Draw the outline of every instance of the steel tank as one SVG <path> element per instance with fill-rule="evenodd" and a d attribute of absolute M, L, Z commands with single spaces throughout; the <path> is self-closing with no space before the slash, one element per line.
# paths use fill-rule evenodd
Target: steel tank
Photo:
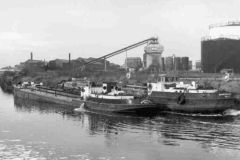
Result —
<path fill-rule="evenodd" d="M 201 61 L 196 61 L 196 69 L 201 69 L 202 68 L 201 65 Z"/>
<path fill-rule="evenodd" d="M 173 70 L 179 71 L 180 69 L 180 57 L 175 57 L 174 60 L 174 65 L 172 66 L 174 66 Z"/>
<path fill-rule="evenodd" d="M 240 55 L 240 21 L 227 21 L 229 22 L 213 24 L 209 26 L 209 36 L 205 37 L 202 37 L 201 46 L 201 62 L 196 62 L 196 67 L 197 69 L 201 69 L 204 73 L 218 73 L 223 69 L 234 69 L 235 74 L 236 73 L 240 73 L 240 67 L 239 63 Z"/>
<path fill-rule="evenodd" d="M 240 73 L 240 67 L 239 63 L 240 55 L 240 40 L 228 39 L 214 39 L 216 40 L 202 41 L 201 44 L 201 66 L 204 73 L 213 73 L 217 72 L 218 73 L 223 69 L 234 69 L 235 74 L 236 73 Z M 200 68 L 200 62 L 197 67 Z"/>
<path fill-rule="evenodd" d="M 185 71 L 189 70 L 188 69 L 189 61 L 189 57 L 182 57 L 182 69 Z"/>
<path fill-rule="evenodd" d="M 192 61 L 189 60 L 189 64 L 188 69 L 191 70 L 192 68 Z"/>
<path fill-rule="evenodd" d="M 164 71 L 165 71 L 165 64 L 164 57 L 162 57 L 161 60 L 162 64 L 161 62 L 161 70 Z"/>
<path fill-rule="evenodd" d="M 183 70 L 182 59 L 182 57 L 180 57 L 180 70 Z"/>
<path fill-rule="evenodd" d="M 171 57 L 166 57 L 165 60 L 165 70 L 168 71 L 172 71 L 173 69 L 173 58 Z"/>

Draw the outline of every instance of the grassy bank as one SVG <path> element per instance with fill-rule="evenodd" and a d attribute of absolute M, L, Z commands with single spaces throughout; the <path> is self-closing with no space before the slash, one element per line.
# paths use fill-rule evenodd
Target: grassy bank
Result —
<path fill-rule="evenodd" d="M 155 82 L 157 77 L 156 74 L 150 73 L 152 72 L 143 71 L 135 73 L 132 73 L 130 79 L 126 79 L 126 72 L 122 71 L 123 72 L 79 72 L 59 71 L 50 71 L 46 72 L 37 72 L 26 75 L 23 74 L 19 75 L 9 74 L 5 74 L 0 78 L 0 82 L 2 86 L 7 85 L 17 84 L 18 82 L 31 81 L 37 83 L 42 83 L 47 86 L 54 86 L 63 80 L 67 80 L 73 77 L 78 78 L 82 78 L 87 77 L 88 80 L 98 82 L 110 81 L 119 82 L 121 81 L 125 84 L 130 84 L 141 85 L 148 82 Z M 240 93 L 240 81 L 238 80 L 226 82 L 217 80 L 198 80 L 197 82 L 202 85 L 211 86 L 217 89 L 226 91 L 231 92 Z M 170 76 L 186 77 L 191 78 L 213 78 L 217 77 L 217 78 L 221 77 L 221 74 L 198 73 L 192 72 L 163 72 L 160 74 L 166 74 Z M 236 78 L 240 78 L 240 74 L 235 74 L 234 77 Z M 184 80 L 185 83 L 191 83 L 191 80 Z"/>

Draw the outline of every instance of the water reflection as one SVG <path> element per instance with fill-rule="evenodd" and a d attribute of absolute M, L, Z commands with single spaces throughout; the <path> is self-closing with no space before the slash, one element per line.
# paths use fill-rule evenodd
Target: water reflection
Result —
<path fill-rule="evenodd" d="M 65 118 L 70 119 L 68 120 L 78 121 L 82 122 L 83 125 L 87 125 L 84 127 L 87 127 L 90 135 L 98 134 L 99 132 L 108 133 L 112 133 L 117 134 L 118 130 L 123 130 L 129 127 L 131 127 L 128 129 L 134 129 L 147 130 L 151 130 L 152 126 L 147 124 L 147 122 L 153 118 L 153 116 L 146 116 L 140 115 L 142 116 L 131 114 L 123 114 L 104 112 L 94 112 L 86 110 L 82 112 L 74 112 L 74 107 L 66 107 L 62 105 L 53 104 L 47 103 L 39 103 L 33 100 L 24 99 L 20 98 L 14 98 L 15 107 L 17 112 L 21 112 L 30 113 L 37 112 L 41 114 L 60 114 Z"/>
<path fill-rule="evenodd" d="M 60 105 L 49 103 L 40 103 L 36 101 L 32 100 L 19 98 L 15 97 L 14 100 L 14 102 L 16 109 L 17 112 L 27 112 L 29 113 L 34 112 L 38 112 L 42 114 L 46 114 L 59 113 L 66 113 L 66 115 L 73 114 L 73 107 L 69 107 L 69 106 L 66 107 L 62 105 Z"/>
<path fill-rule="evenodd" d="M 240 122 L 239 117 L 226 117 L 219 115 L 210 115 L 206 116 L 200 115 L 196 116 L 188 115 L 190 116 L 182 115 L 176 115 L 168 114 L 163 117 L 165 117 L 164 123 L 160 126 L 161 133 L 165 139 L 170 139 L 167 142 L 168 145 L 169 141 L 175 145 L 180 145 L 174 143 L 174 139 L 175 140 L 194 141 L 200 144 L 202 148 L 206 149 L 207 152 L 212 152 L 210 151 L 216 152 L 217 150 L 221 150 L 221 152 L 226 151 L 230 154 L 230 150 L 236 153 L 240 150 Z"/>
<path fill-rule="evenodd" d="M 203 154 L 209 158 L 207 153 L 215 155 L 228 156 L 239 156 L 240 144 L 240 117 L 224 117 L 220 115 L 186 115 L 167 113 L 160 113 L 155 116 L 142 116 L 121 114 L 105 113 L 91 112 L 86 110 L 79 113 L 74 112 L 72 108 L 68 108 L 64 106 L 44 103 L 37 103 L 36 101 L 28 100 L 24 100 L 20 98 L 15 98 L 15 108 L 18 113 L 37 113 L 45 115 L 52 115 L 61 114 L 63 119 L 67 121 L 66 123 L 73 121 L 77 123 L 69 125 L 77 125 L 76 131 L 82 134 L 82 129 L 88 135 L 81 137 L 87 139 L 86 142 L 81 139 L 81 143 L 90 145 L 88 152 L 96 152 L 91 143 L 97 143 L 98 148 L 100 145 L 99 151 L 106 153 L 116 154 L 120 157 L 123 156 L 129 159 L 155 159 L 159 157 L 159 153 L 164 152 L 165 155 L 178 157 L 177 153 L 173 153 L 168 147 L 174 147 L 174 150 L 179 150 L 183 152 L 185 148 L 187 154 L 189 149 L 200 156 Z M 57 128 L 61 132 L 65 132 L 73 137 L 78 135 L 72 132 Z M 136 152 L 143 153 L 147 157 L 133 157 Z M 70 142 L 73 143 L 74 139 Z"/>

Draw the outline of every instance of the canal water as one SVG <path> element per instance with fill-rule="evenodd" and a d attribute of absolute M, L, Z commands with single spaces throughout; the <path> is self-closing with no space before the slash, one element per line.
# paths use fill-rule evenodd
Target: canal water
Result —
<path fill-rule="evenodd" d="M 13 95 L 0 90 L 0 159 L 66 159 L 75 160 L 75 159 L 94 160 L 171 160 L 175 159 L 180 160 L 185 160 L 216 159 L 220 160 L 231 159 L 240 159 L 240 116 L 230 116 L 224 117 L 220 115 L 185 115 L 169 113 L 165 113 L 149 116 L 142 116 L 118 114 L 107 114 L 91 112 L 84 110 L 79 113 L 75 113 L 63 106 L 49 104 L 20 99 L 14 99 Z"/>

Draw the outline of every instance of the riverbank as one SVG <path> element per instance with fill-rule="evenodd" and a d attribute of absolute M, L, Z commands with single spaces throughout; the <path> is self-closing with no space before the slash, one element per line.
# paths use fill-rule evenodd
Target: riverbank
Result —
<path fill-rule="evenodd" d="M 117 82 L 122 82 L 123 84 L 140 85 L 144 83 L 152 82 L 156 81 L 157 75 L 146 71 L 143 71 L 135 73 L 131 73 L 130 79 L 126 78 L 126 72 L 85 72 L 77 74 L 73 74 L 69 72 L 63 71 L 62 72 L 58 71 L 49 71 L 47 72 L 37 72 L 27 75 L 16 74 L 8 73 L 3 74 L 0 78 L 0 84 L 3 89 L 10 89 L 13 84 L 17 84 L 18 82 L 31 81 L 37 83 L 42 83 L 46 86 L 51 86 L 53 87 L 63 80 L 68 80 L 72 78 L 72 77 L 81 78 L 87 77 L 88 80 L 96 82 L 104 82 L 108 81 Z M 221 80 L 221 74 L 200 73 L 190 72 L 164 72 L 161 74 L 166 74 L 169 76 L 173 76 L 182 77 L 181 81 L 185 83 L 191 83 L 193 80 L 197 82 L 201 85 L 210 86 L 222 91 L 232 92 L 240 94 L 240 74 L 236 74 L 233 76 L 239 80 L 231 80 L 227 82 Z M 203 79 L 198 78 L 200 77 Z M 193 79 L 197 78 L 199 79 Z"/>

